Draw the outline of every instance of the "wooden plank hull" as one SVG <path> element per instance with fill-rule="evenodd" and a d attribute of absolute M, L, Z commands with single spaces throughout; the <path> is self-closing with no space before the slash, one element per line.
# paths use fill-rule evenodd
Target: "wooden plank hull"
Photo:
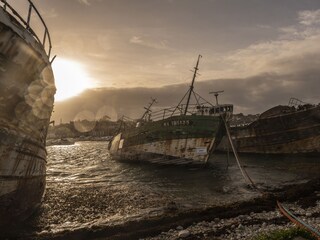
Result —
<path fill-rule="evenodd" d="M 0 209 L 1 219 L 0 224 L 3 225 L 11 224 L 13 222 L 18 222 L 22 221 L 26 219 L 39 207 L 45 188 L 45 175 L 35 177 L 21 179 L 12 177 L 8 178 L 0 178 L 1 187 L 10 191 L 2 195 L 3 192 L 1 192 L 0 201 L 1 205 Z"/>
<path fill-rule="evenodd" d="M 17 221 L 25 219 L 40 203 L 45 189 L 46 159 L 47 154 L 45 147 L 46 137 L 52 111 L 55 91 L 54 79 L 50 63 L 46 53 L 40 43 L 31 35 L 29 31 L 18 22 L 2 8 L 0 8 L 0 224 L 10 224 L 11 221 Z"/>
<path fill-rule="evenodd" d="M 285 154 L 311 154 L 320 155 L 320 106 L 316 106 L 308 109 L 301 110 L 286 114 L 260 119 L 244 127 L 235 127 L 231 128 L 231 135 L 238 152 L 247 153 Z M 230 150 L 228 139 L 224 137 L 217 149 L 223 151 Z"/>

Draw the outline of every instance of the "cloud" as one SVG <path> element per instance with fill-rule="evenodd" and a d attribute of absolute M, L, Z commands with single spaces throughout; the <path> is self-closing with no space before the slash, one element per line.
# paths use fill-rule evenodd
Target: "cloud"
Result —
<path fill-rule="evenodd" d="M 169 49 L 167 45 L 167 41 L 165 40 L 156 40 L 149 37 L 150 38 L 144 37 L 144 38 L 140 36 L 134 36 L 128 41 L 131 43 L 147 47 L 157 49 Z"/>
<path fill-rule="evenodd" d="M 220 98 L 221 103 L 225 102 L 235 104 L 235 111 L 246 113 L 260 113 L 275 105 L 287 104 L 291 97 L 299 98 L 305 102 L 320 103 L 320 86 L 320 8 L 319 10 L 298 12 L 297 17 L 298 23 L 279 28 L 279 35 L 273 40 L 259 42 L 223 55 L 204 58 L 205 67 L 201 65 L 202 82 L 196 82 L 196 91 L 207 99 L 214 99 L 208 93 L 209 91 L 226 90 Z M 189 86 L 189 80 L 187 83 L 171 85 L 155 88 L 105 88 L 90 90 L 68 101 L 55 104 L 54 119 L 68 121 L 72 120 L 77 113 L 88 109 L 95 113 L 105 106 L 112 110 L 115 116 L 126 115 L 133 118 L 139 117 L 143 112 L 143 108 L 149 101 L 151 96 L 157 98 L 159 103 L 156 108 L 171 106 L 177 104 Z M 185 53 L 178 58 L 168 59 L 168 54 L 163 54 L 164 63 L 175 63 L 167 68 L 163 65 L 159 66 L 155 65 L 159 60 L 144 64 L 156 72 L 148 72 L 139 65 L 132 66 L 140 71 L 135 72 L 130 70 L 132 79 L 140 79 L 141 83 L 136 80 L 135 85 L 147 86 L 145 79 L 150 79 L 158 84 L 167 83 L 170 75 L 174 73 L 179 74 L 179 69 L 174 69 L 176 63 L 186 66 L 185 61 L 190 59 L 190 53 Z M 162 42 L 159 36 L 152 38 L 146 35 L 133 33 L 128 41 L 132 44 L 155 49 L 168 49 L 166 41 Z M 125 83 L 126 75 L 117 82 Z M 165 74 L 160 69 L 166 69 Z M 124 66 L 129 66 L 126 61 Z M 172 79 L 177 79 L 175 74 Z M 172 68 L 172 72 L 167 69 Z"/>
<path fill-rule="evenodd" d="M 279 31 L 281 34 L 282 35 L 278 37 L 281 39 L 287 39 L 300 36 L 299 30 L 298 30 L 296 26 L 285 26 L 287 27 L 283 27 L 279 28 Z"/>
<path fill-rule="evenodd" d="M 235 105 L 235 112 L 252 113 L 260 113 L 274 106 L 282 104 L 287 104 L 291 97 L 296 97 L 306 102 L 315 103 L 319 103 L 320 99 L 320 95 L 318 91 L 320 84 L 319 78 L 320 74 L 320 69 L 312 69 L 314 70 L 299 71 L 289 74 L 264 73 L 246 78 L 237 78 L 209 80 L 195 83 L 195 91 L 208 100 L 214 102 L 214 97 L 208 93 L 211 91 L 226 90 L 219 98 L 219 103 L 231 103 Z M 159 103 L 152 109 L 155 110 L 176 105 L 181 99 L 189 87 L 189 83 L 182 84 L 170 85 L 158 88 L 146 88 L 142 87 L 136 88 L 123 88 L 119 89 L 113 88 L 109 88 L 91 89 L 76 97 L 64 102 L 56 102 L 54 111 L 53 119 L 58 121 L 62 118 L 64 122 L 72 121 L 79 112 L 88 111 L 99 115 L 100 109 L 108 109 L 105 114 L 114 116 L 113 120 L 115 120 L 123 115 L 133 118 L 137 118 L 141 116 L 144 111 L 144 106 L 147 105 L 151 97 L 156 98 Z"/>
<path fill-rule="evenodd" d="M 309 26 L 315 24 L 319 24 L 320 22 L 320 9 L 316 10 L 310 11 L 312 10 L 300 11 L 299 13 L 299 17 L 300 23 Z"/>
<path fill-rule="evenodd" d="M 51 8 L 48 10 L 49 9 L 43 10 L 41 10 L 41 14 L 43 18 L 47 19 L 48 18 L 55 18 L 59 16 L 55 8 Z"/>
<path fill-rule="evenodd" d="M 270 25 L 260 24 L 255 25 L 259 28 L 264 29 L 271 29 L 272 27 Z"/>
<path fill-rule="evenodd" d="M 90 0 L 78 0 L 80 3 L 85 5 L 89 6 L 92 4 L 88 1 Z"/>
<path fill-rule="evenodd" d="M 280 28 L 280 33 L 277 39 L 252 44 L 245 48 L 234 51 L 221 59 L 232 70 L 226 73 L 225 77 L 233 77 L 237 76 L 242 77 L 248 77 L 265 73 L 288 74 L 299 71 L 317 68 L 319 67 L 320 51 L 320 45 L 318 44 L 320 40 L 320 9 L 315 11 L 303 11 L 298 13 L 298 19 L 300 20 L 298 24 Z M 223 76 L 224 69 L 222 69 L 218 75 Z"/>
<path fill-rule="evenodd" d="M 314 36 L 300 40 L 283 40 L 268 42 L 252 45 L 245 49 L 239 50 L 228 58 L 228 59 L 234 67 L 236 69 L 244 74 L 253 75 L 265 72 L 268 72 L 282 74 L 287 74 L 291 72 L 300 71 L 304 69 L 311 69 L 319 67 L 320 49 L 319 43 L 320 39 L 320 35 L 314 35 Z"/>
<path fill-rule="evenodd" d="M 133 36 L 130 40 L 131 43 L 140 44 L 144 43 L 143 42 L 141 39 L 141 37 L 135 36 Z"/>

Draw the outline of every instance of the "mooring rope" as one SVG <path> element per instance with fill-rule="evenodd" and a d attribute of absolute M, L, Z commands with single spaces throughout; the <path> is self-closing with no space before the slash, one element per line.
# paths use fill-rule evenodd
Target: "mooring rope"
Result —
<path fill-rule="evenodd" d="M 225 120 L 223 116 L 220 117 L 223 119 L 227 135 L 232 149 L 237 162 L 239 168 L 244 178 L 254 189 L 259 190 L 244 168 L 242 166 L 240 162 L 240 160 L 237 152 L 234 146 L 230 133 L 229 129 Z"/>
<path fill-rule="evenodd" d="M 301 227 L 307 230 L 313 234 L 313 235 L 319 239 L 320 239 L 320 232 L 316 229 L 306 223 L 297 217 L 286 208 L 278 201 L 277 200 L 277 205 L 281 213 L 285 216 L 292 222 Z"/>
<path fill-rule="evenodd" d="M 320 240 L 320 232 L 297 217 L 286 208 L 278 201 L 277 200 L 277 205 L 281 213 L 286 217 L 292 222 L 297 225 L 307 230 L 319 240 Z M 230 134 L 229 128 L 226 121 L 222 115 L 220 116 L 223 120 L 228 138 L 236 160 L 239 168 L 245 180 L 257 191 L 262 194 L 265 194 L 265 192 L 258 188 L 250 177 L 247 172 L 242 166 L 237 152 L 234 146 L 232 138 Z"/>

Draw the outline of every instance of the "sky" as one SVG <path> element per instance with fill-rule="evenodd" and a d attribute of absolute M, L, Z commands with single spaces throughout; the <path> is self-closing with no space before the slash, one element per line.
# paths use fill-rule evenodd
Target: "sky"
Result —
<path fill-rule="evenodd" d="M 306 102 L 320 103 L 319 87 L 320 39 L 320 1 L 316 0 L 148 0 L 33 0 L 49 27 L 53 45 L 53 54 L 57 55 L 55 73 L 56 79 L 63 82 L 61 88 L 71 89 L 85 81 L 81 92 L 70 98 L 57 100 L 53 116 L 55 120 L 69 121 L 74 119 L 83 111 L 90 111 L 91 115 L 98 116 L 102 111 L 117 118 L 124 113 L 134 118 L 143 112 L 143 108 L 153 96 L 159 100 L 158 108 L 176 104 L 187 89 L 192 77 L 190 70 L 194 67 L 198 54 L 202 54 L 195 90 L 209 98 L 208 91 L 224 90 L 220 102 L 234 103 L 236 112 L 251 113 L 260 113 L 275 105 L 287 104 L 290 97 L 297 97 Z M 13 5 L 17 4 L 21 11 L 25 0 L 15 0 Z"/>

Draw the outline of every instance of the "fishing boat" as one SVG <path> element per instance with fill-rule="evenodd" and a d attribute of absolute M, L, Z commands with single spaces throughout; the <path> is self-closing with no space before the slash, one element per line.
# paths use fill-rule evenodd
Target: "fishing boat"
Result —
<path fill-rule="evenodd" d="M 0 0 L 0 7 L 0 224 L 9 223 L 27 218 L 40 203 L 45 189 L 46 181 L 46 137 L 54 102 L 55 86 L 51 64 L 53 60 L 50 56 L 52 46 L 48 29 L 37 9 L 32 2 L 28 0 L 28 15 L 25 20 L 13 7 L 14 1 L 10 4 L 5 0 Z M 40 22 L 43 28 L 43 35 L 36 34 L 31 25 L 32 20 Z"/>
<path fill-rule="evenodd" d="M 140 119 L 133 122 L 124 122 L 110 144 L 110 152 L 113 158 L 132 161 L 144 161 L 161 164 L 175 164 L 179 165 L 192 164 L 206 164 L 210 155 L 215 148 L 219 140 L 224 135 L 221 131 L 223 123 L 223 119 L 228 119 L 233 111 L 233 104 L 218 104 L 218 95 L 220 91 L 214 93 L 216 97 L 216 103 L 215 105 L 206 100 L 194 91 L 194 85 L 201 55 L 199 55 L 194 71 L 192 81 L 190 87 L 179 103 L 175 106 L 155 111 L 150 110 L 152 106 L 157 101 L 153 99 Z M 196 100 L 193 104 L 191 99 Z"/>
<path fill-rule="evenodd" d="M 232 125 L 232 120 L 230 120 L 230 133 L 237 152 L 243 153 L 284 154 L 300 154 L 319 155 L 320 151 L 320 104 L 316 105 L 307 103 L 295 98 L 291 98 L 288 105 L 282 105 L 276 106 L 264 112 L 255 120 L 244 125 Z M 226 151 L 230 148 L 228 139 L 225 136 L 217 148 L 219 150 Z"/>

